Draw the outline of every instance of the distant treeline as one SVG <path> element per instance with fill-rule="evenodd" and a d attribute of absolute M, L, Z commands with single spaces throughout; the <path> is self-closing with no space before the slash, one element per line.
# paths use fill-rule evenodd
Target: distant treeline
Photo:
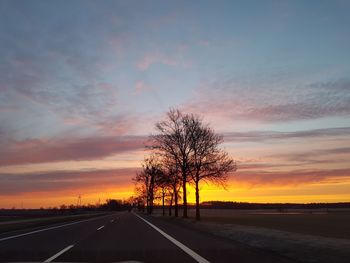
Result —
<path fill-rule="evenodd" d="M 241 202 L 219 201 L 208 201 L 206 202 L 202 202 L 201 205 L 202 208 L 215 209 L 302 209 L 335 208 L 350 208 L 350 202 L 328 203 L 301 203 L 303 204 L 295 203 L 255 203 Z"/>
<path fill-rule="evenodd" d="M 67 205 L 63 204 L 58 207 L 53 207 L 34 209 L 14 209 L 16 208 L 8 209 L 0 209 L 0 216 L 19 216 L 23 217 L 41 216 L 45 217 L 46 216 L 65 215 L 74 214 L 79 214 L 92 212 L 99 211 L 103 212 L 106 211 L 115 211 L 128 210 L 131 208 L 131 204 L 122 200 L 108 199 L 105 203 L 93 205 L 94 204 L 80 205 Z"/>

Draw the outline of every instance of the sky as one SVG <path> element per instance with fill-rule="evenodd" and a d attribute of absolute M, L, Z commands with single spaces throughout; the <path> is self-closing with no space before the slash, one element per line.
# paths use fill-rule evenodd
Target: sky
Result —
<path fill-rule="evenodd" d="M 138 170 L 145 155 L 144 146 L 147 136 L 155 132 L 154 123 L 163 119 L 169 108 L 178 108 L 187 113 L 197 114 L 217 132 L 224 136 L 223 148 L 237 161 L 238 169 L 229 179 L 226 190 L 210 184 L 201 184 L 201 200 L 222 200 L 256 202 L 350 202 L 350 86 L 350 1 L 344 1 L 164 1 L 10 1 L 0 0 L 0 207 L 7 208 L 53 207 L 63 204 L 76 204 L 79 194 L 83 204 L 94 203 L 108 198 L 125 199 L 133 194 L 134 186 L 131 179 Z M 189 201 L 194 202 L 194 190 L 189 188 Z"/>

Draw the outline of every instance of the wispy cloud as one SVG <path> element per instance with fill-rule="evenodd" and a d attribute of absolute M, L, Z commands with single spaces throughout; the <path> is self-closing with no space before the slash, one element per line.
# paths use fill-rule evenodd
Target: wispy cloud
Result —
<path fill-rule="evenodd" d="M 12 144 L 6 149 L 1 149 L 0 166 L 51 162 L 71 160 L 83 160 L 100 159 L 114 154 L 141 149 L 144 147 L 145 138 L 141 137 L 121 137 L 117 138 L 112 136 L 110 137 L 97 137 L 69 139 L 43 140 L 36 139 L 17 142 Z"/>
<path fill-rule="evenodd" d="M 307 120 L 333 116 L 343 116 L 345 117 L 350 115 L 350 81 L 346 80 L 340 80 L 332 82 L 317 82 L 310 84 L 306 83 L 296 86 L 281 82 L 274 83 L 270 85 L 258 83 L 241 83 L 230 79 L 226 80 L 224 79 L 200 86 L 196 98 L 183 106 L 192 111 L 204 113 L 208 115 L 224 116 L 240 120 L 249 120 L 265 122 L 284 122 L 300 120 Z"/>
<path fill-rule="evenodd" d="M 139 95 L 140 94 L 147 91 L 148 90 L 150 90 L 150 87 L 147 85 L 146 84 L 144 81 L 138 80 L 135 84 L 134 90 L 135 94 Z"/>
<path fill-rule="evenodd" d="M 258 131 L 236 132 L 228 132 L 223 134 L 225 141 L 230 142 L 262 142 L 272 140 L 285 140 L 299 138 L 327 138 L 342 137 L 347 136 L 350 132 L 350 127 L 342 127 L 340 128 L 330 128 L 309 130 L 299 131 L 281 132 L 275 131 Z"/>
<path fill-rule="evenodd" d="M 304 163 L 309 164 L 320 164 L 343 163 L 347 163 L 350 158 L 350 147 L 337 147 L 339 148 L 323 149 L 312 150 L 301 152 L 297 152 L 281 153 L 277 155 L 271 155 L 267 156 L 273 158 L 290 162 L 297 162 L 299 166 Z"/>
<path fill-rule="evenodd" d="M 123 168 L 125 169 L 102 170 L 74 171 L 58 171 L 42 173 L 24 174 L 8 174 L 0 173 L 0 179 L 2 183 L 0 186 L 0 195 L 6 196 L 27 193 L 49 192 L 74 191 L 75 194 L 78 189 L 87 189 L 92 188 L 97 191 L 101 189 L 126 186 L 130 186 L 130 180 L 140 168 Z M 274 171 L 258 170 L 254 171 L 248 170 L 240 170 L 230 177 L 230 184 L 253 188 L 278 187 L 286 187 L 313 184 L 334 183 L 342 183 L 346 180 L 350 180 L 350 168 L 345 169 L 328 169 L 324 170 L 318 169 L 299 169 L 287 171 Z"/>
<path fill-rule="evenodd" d="M 0 195 L 14 195 L 26 193 L 51 192 L 57 192 L 71 190 L 76 192 L 79 189 L 85 189 L 94 188 L 96 191 L 100 189 L 106 188 L 121 187 L 130 184 L 131 177 L 135 174 L 138 169 L 129 168 L 127 169 L 101 170 L 83 171 L 58 171 L 46 173 L 24 174 L 0 174 Z"/>
<path fill-rule="evenodd" d="M 58 191 L 72 187 L 87 187 L 102 186 L 103 181 L 111 185 L 116 178 L 122 184 L 130 179 L 126 174 L 135 172 L 117 170 L 71 172 L 88 168 L 107 169 L 114 167 L 132 167 L 140 158 L 145 135 L 154 131 L 153 125 L 169 107 L 182 107 L 186 111 L 200 114 L 217 131 L 225 131 L 225 145 L 230 153 L 240 155 L 240 168 L 235 179 L 255 185 L 310 183 L 324 181 L 337 176 L 345 179 L 346 172 L 334 168 L 347 168 L 349 134 L 350 90 L 348 48 L 350 40 L 348 6 L 327 3 L 314 10 L 314 5 L 297 3 L 279 4 L 270 1 L 262 8 L 242 3 L 242 9 L 230 0 L 219 5 L 213 2 L 163 2 L 156 5 L 145 2 L 121 1 L 75 1 L 69 4 L 59 1 L 0 1 L 0 172 L 0 193 L 13 193 L 33 191 Z M 120 157 L 121 161 L 117 166 L 111 160 Z M 28 174 L 34 171 L 50 171 L 50 173 Z M 328 128 L 307 130 L 310 126 Z M 250 30 L 242 30 L 242 23 Z M 311 24 L 309 13 L 314 13 Z M 276 33 L 281 36 L 276 42 Z"/>
<path fill-rule="evenodd" d="M 237 174 L 231 177 L 231 181 L 234 183 L 243 185 L 251 187 L 285 187 L 294 186 L 313 183 L 325 183 L 330 180 L 334 183 L 343 183 L 345 178 L 350 179 L 350 168 L 345 169 L 307 169 L 301 170 L 279 171 L 266 171 L 262 170 L 258 171 L 238 171 Z"/>
<path fill-rule="evenodd" d="M 137 68 L 140 70 L 146 70 L 153 64 L 158 63 L 170 66 L 175 66 L 179 63 L 176 60 L 164 55 L 157 53 L 153 54 L 148 54 L 143 57 L 137 64 Z"/>
<path fill-rule="evenodd" d="M 144 57 L 137 62 L 137 68 L 142 71 L 144 71 L 148 69 L 154 64 L 161 64 L 169 66 L 178 66 L 184 68 L 188 68 L 192 66 L 192 62 L 189 60 L 184 58 L 183 51 L 185 50 L 181 49 L 177 49 L 177 54 L 175 55 L 167 55 L 169 54 L 159 52 L 151 53 L 144 55 Z"/>

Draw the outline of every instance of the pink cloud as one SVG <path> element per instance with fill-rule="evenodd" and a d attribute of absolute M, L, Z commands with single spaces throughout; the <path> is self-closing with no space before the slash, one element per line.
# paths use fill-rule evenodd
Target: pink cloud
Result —
<path fill-rule="evenodd" d="M 243 120 L 253 122 L 263 122 L 267 123 L 284 122 L 302 120 L 309 120 L 335 116 L 347 116 L 350 112 L 350 107 L 348 101 L 348 94 L 349 80 L 341 80 L 333 82 L 324 82 L 306 83 L 300 85 L 304 89 L 290 87 L 291 83 L 275 83 L 263 82 L 267 80 L 262 79 L 261 83 L 239 82 L 232 77 L 210 81 L 204 81 L 197 87 L 195 96 L 183 104 L 184 109 L 188 111 L 196 112 L 217 118 Z"/>
<path fill-rule="evenodd" d="M 22 174 L 13 174 L 9 175 L 0 173 L 0 178 L 2 182 L 0 186 L 0 196 L 16 195 L 26 193 L 32 193 L 47 192 L 56 193 L 62 191 L 73 191 L 75 194 L 78 189 L 83 189 L 85 193 L 87 189 L 91 188 L 97 191 L 106 188 L 130 186 L 132 181 L 131 179 L 139 169 L 137 168 L 124 168 L 122 169 L 103 170 L 81 171 L 57 171 L 44 173 Z"/>
<path fill-rule="evenodd" d="M 176 58 L 174 57 L 159 53 L 154 53 L 152 54 L 147 54 L 137 63 L 137 67 L 139 70 L 144 71 L 154 64 L 158 64 L 157 63 L 170 66 L 180 66 L 184 68 L 188 68 L 192 66 L 192 61 L 183 59 L 181 55 L 177 56 Z"/>
<path fill-rule="evenodd" d="M 144 82 L 139 80 L 140 81 L 137 81 L 134 88 L 135 94 L 137 94 L 137 95 L 148 90 L 150 90 L 150 87 L 145 84 Z"/>
<path fill-rule="evenodd" d="M 251 187 L 268 187 L 279 186 L 277 187 L 286 186 L 294 186 L 306 184 L 317 183 L 323 183 L 331 180 L 333 184 L 334 183 L 342 183 L 346 177 L 347 178 L 350 179 L 350 171 L 349 167 L 344 169 L 327 169 L 329 170 L 312 169 L 284 171 L 267 171 L 263 170 L 249 171 L 250 170 L 239 171 L 234 175 L 232 176 L 230 181 L 235 184 L 243 185 Z"/>
<path fill-rule="evenodd" d="M 141 137 L 111 137 L 94 137 L 78 139 L 37 140 L 26 140 L 14 143 L 6 149 L 1 149 L 0 160 L 0 166 L 24 164 L 74 160 L 88 160 L 104 158 L 113 154 L 141 149 L 144 147 L 145 138 Z"/>
<path fill-rule="evenodd" d="M 177 61 L 171 58 L 164 55 L 162 55 L 158 53 L 154 54 L 148 54 L 143 57 L 137 64 L 138 69 L 143 71 L 148 69 L 152 64 L 159 63 L 171 66 L 175 66 L 179 63 Z"/>

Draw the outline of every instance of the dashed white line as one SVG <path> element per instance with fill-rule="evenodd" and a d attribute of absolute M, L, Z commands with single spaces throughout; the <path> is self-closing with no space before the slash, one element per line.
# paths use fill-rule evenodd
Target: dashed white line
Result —
<path fill-rule="evenodd" d="M 51 257 L 45 260 L 44 262 L 51 262 L 64 253 L 73 247 L 75 246 L 73 245 L 71 245 L 67 247 L 57 253 Z"/>
<path fill-rule="evenodd" d="M 97 231 L 102 229 L 103 227 L 104 229 L 104 225 L 102 226 L 97 229 Z"/>
<path fill-rule="evenodd" d="M 150 226 L 157 231 L 166 238 L 177 246 L 189 255 L 198 262 L 201 263 L 210 263 L 210 262 L 192 250 L 180 242 L 163 231 L 148 221 L 137 214 L 136 213 L 132 213 L 136 216 L 142 220 Z"/>
<path fill-rule="evenodd" d="M 3 241 L 11 239 L 20 237 L 37 233 L 50 230 L 64 227 L 72 225 L 89 221 L 100 219 L 102 217 L 99 217 L 95 218 L 84 220 L 74 222 L 61 225 L 57 226 L 50 227 L 33 231 L 32 231 L 25 233 L 12 236 L 1 238 L 0 237 L 0 242 Z"/>

